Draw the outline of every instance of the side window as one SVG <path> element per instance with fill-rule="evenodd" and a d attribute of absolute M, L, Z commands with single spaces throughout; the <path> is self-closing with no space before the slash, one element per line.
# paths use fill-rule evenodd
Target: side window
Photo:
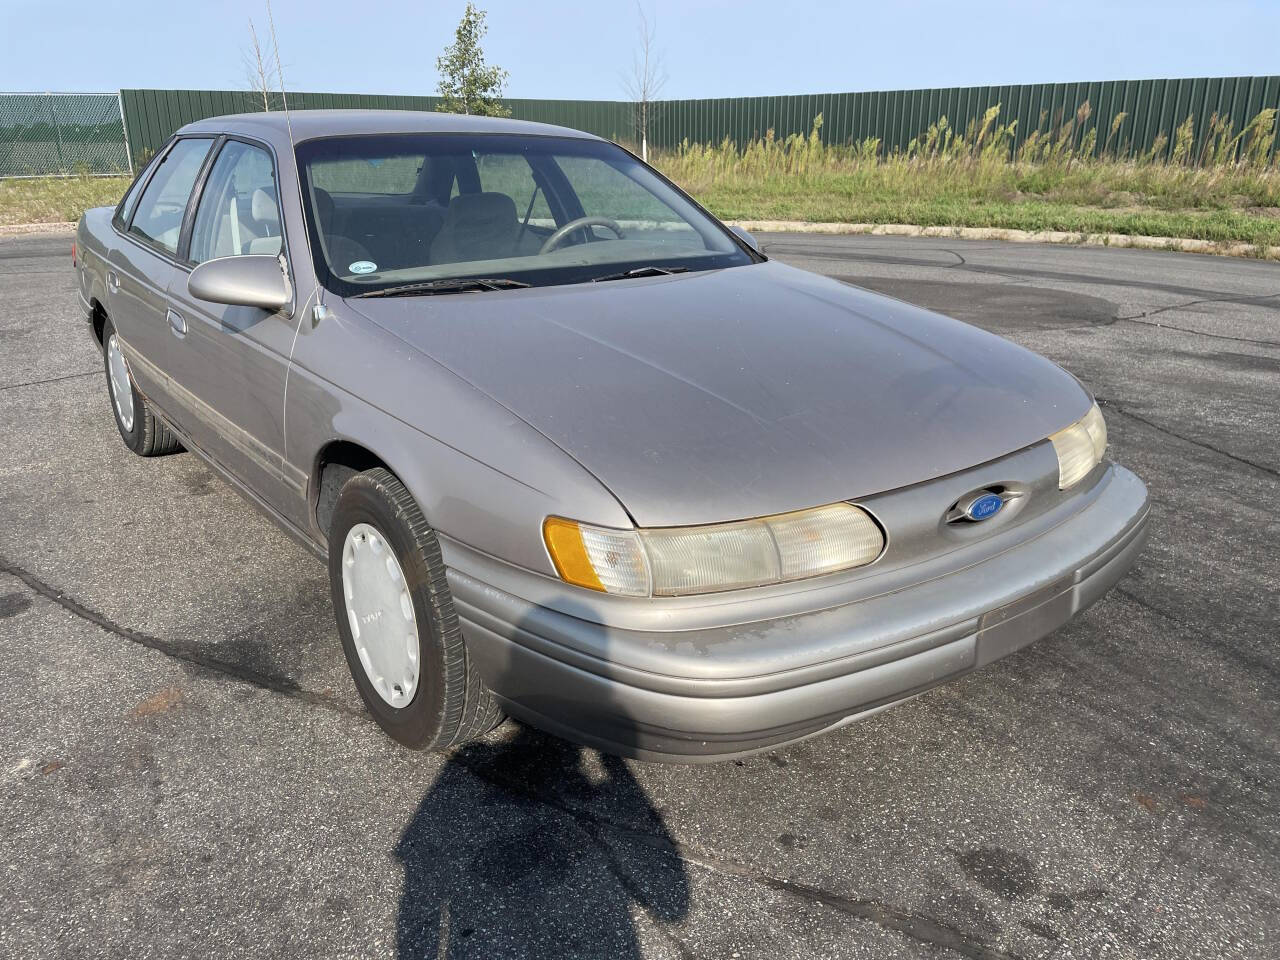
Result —
<path fill-rule="evenodd" d="M 176 253 L 184 214 L 195 180 L 212 143 L 211 139 L 185 139 L 179 141 L 163 159 L 137 204 L 137 208 L 130 231 L 172 254 Z"/>
<path fill-rule="evenodd" d="M 280 215 L 272 158 L 265 149 L 229 139 L 220 151 L 206 180 L 195 217 L 190 244 L 189 258 L 194 264 L 217 258 L 254 254 L 278 255 L 282 248 Z"/>
<path fill-rule="evenodd" d="M 122 228 L 126 225 L 141 194 L 143 185 L 146 181 L 150 170 L 157 162 L 154 158 L 145 164 L 132 183 L 120 206 L 113 223 Z"/>
<path fill-rule="evenodd" d="M 516 208 L 518 220 L 523 221 L 526 211 L 530 211 L 530 220 L 553 226 L 552 216 L 543 194 L 539 189 L 535 194 L 536 183 L 528 161 L 520 154 L 501 153 L 480 155 L 475 159 L 482 192 L 501 193 L 511 198 Z"/>

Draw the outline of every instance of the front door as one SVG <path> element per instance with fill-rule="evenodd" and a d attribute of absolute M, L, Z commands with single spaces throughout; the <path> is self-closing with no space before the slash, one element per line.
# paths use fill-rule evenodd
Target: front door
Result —
<path fill-rule="evenodd" d="M 188 272 L 179 269 L 168 291 L 171 313 L 168 333 L 177 400 L 191 415 L 190 439 L 274 508 L 287 514 L 297 513 L 294 501 L 305 497 L 305 480 L 284 471 L 284 390 L 296 324 L 288 315 L 252 307 L 218 304 L 195 298 L 187 289 Z M 205 181 L 193 222 L 186 259 L 193 265 L 218 258 L 248 255 L 285 255 L 278 204 L 279 193 L 271 152 L 258 145 L 230 138 L 224 142 Z"/>

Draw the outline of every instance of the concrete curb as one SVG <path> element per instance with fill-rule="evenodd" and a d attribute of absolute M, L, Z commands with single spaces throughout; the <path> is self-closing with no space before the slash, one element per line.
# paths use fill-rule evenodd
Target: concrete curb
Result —
<path fill-rule="evenodd" d="M 17 236 L 46 233 L 55 234 L 73 233 L 78 225 L 74 222 L 50 222 L 47 223 L 11 224 L 5 225 L 0 223 L 0 236 Z"/>
<path fill-rule="evenodd" d="M 1280 247 L 1196 239 L 1117 234 L 1091 234 L 1055 231 L 1029 231 L 1001 228 L 926 226 L 903 224 L 870 224 L 769 220 L 727 220 L 727 224 L 753 232 L 841 235 L 863 235 L 946 238 L 970 240 L 994 240 L 1006 242 L 1064 244 L 1159 250 L 1280 261 Z M 17 236 L 46 233 L 53 234 L 73 233 L 76 227 L 74 222 L 40 223 L 0 225 L 0 236 Z"/>
<path fill-rule="evenodd" d="M 1161 250 L 1259 259 L 1280 260 L 1280 246 L 1264 246 L 1235 242 L 1224 242 L 1195 239 L 1117 234 L 1093 234 L 1053 231 L 1029 231 L 1000 228 L 925 226 L 902 224 L 867 224 L 761 220 L 732 220 L 725 223 L 753 232 L 803 233 L 837 235 L 863 235 L 948 238 L 971 240 L 996 240 L 1008 242 L 1066 244 Z"/>

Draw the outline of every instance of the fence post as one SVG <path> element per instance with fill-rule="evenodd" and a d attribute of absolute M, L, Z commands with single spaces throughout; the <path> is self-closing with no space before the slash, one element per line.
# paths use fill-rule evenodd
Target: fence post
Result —
<path fill-rule="evenodd" d="M 116 98 L 121 121 L 122 133 L 124 138 L 124 142 L 127 162 L 130 174 L 134 173 L 130 142 L 129 136 L 123 103 L 122 92 L 118 90 Z"/>
<path fill-rule="evenodd" d="M 57 141 L 57 149 L 59 172 L 67 172 L 63 155 L 63 146 L 60 128 L 55 115 L 52 109 L 52 95 L 46 92 L 45 99 L 46 111 L 48 114 L 51 125 L 54 129 Z"/>

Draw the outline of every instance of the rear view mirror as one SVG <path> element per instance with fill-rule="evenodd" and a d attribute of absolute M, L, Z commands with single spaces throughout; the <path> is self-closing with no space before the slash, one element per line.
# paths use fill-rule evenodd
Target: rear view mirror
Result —
<path fill-rule="evenodd" d="M 761 252 L 758 242 L 751 233 L 738 226 L 730 226 L 730 230 L 753 250 L 757 252 Z"/>
<path fill-rule="evenodd" d="M 190 274 L 187 286 L 191 296 L 208 302 L 256 307 L 272 311 L 279 311 L 288 308 L 292 301 L 292 293 L 279 257 L 264 255 L 248 255 L 222 258 L 207 261 L 195 267 Z"/>

